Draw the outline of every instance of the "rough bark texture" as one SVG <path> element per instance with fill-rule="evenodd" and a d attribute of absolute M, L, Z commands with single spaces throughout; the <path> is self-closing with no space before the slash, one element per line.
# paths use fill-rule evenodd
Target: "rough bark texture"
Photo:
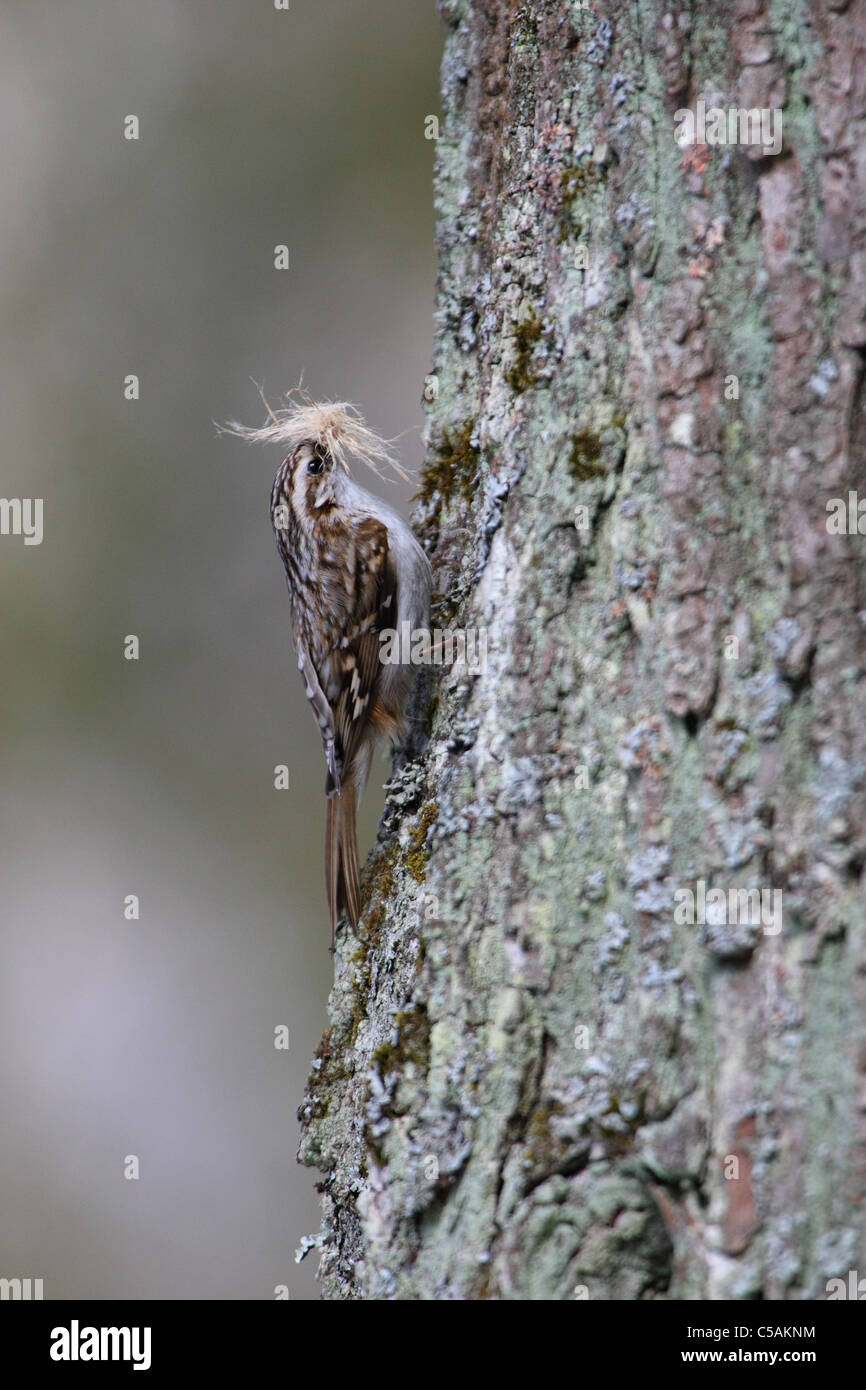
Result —
<path fill-rule="evenodd" d="M 866 734 L 864 538 L 827 533 L 827 500 L 866 487 L 866 7 L 861 3 L 694 5 L 444 0 L 443 120 L 436 175 L 440 271 L 425 488 L 417 519 L 437 569 L 441 623 L 488 630 L 487 671 L 440 673 L 426 755 L 398 773 L 365 883 L 368 902 L 358 939 L 342 937 L 326 1035 L 303 1108 L 302 1159 L 324 1171 L 323 1292 L 329 1298 L 673 1299 L 824 1298 L 826 1280 L 866 1264 L 864 1244 Z M 748 148 L 677 147 L 673 112 L 702 96 L 723 106 L 784 109 L 784 151 L 774 158 Z M 782 891 L 783 929 L 676 921 L 676 892 L 708 887 Z"/>

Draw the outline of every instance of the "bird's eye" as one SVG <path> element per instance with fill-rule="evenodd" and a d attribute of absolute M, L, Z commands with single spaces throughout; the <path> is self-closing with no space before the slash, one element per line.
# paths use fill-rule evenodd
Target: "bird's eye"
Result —
<path fill-rule="evenodd" d="M 320 455 L 316 454 L 309 461 L 307 465 L 308 473 L 315 475 L 321 474 L 324 469 L 324 460 Z"/>

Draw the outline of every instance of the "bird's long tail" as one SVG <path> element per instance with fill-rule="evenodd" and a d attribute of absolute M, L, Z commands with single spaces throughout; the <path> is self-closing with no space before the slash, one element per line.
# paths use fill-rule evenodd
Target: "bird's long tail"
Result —
<path fill-rule="evenodd" d="M 335 947 L 336 928 L 339 917 L 344 911 L 353 929 L 357 924 L 360 913 L 360 898 L 356 822 L 356 788 L 353 781 L 345 780 L 340 793 L 332 794 L 327 801 L 327 817 L 325 855 L 326 886 L 331 922 L 331 950 Z"/>

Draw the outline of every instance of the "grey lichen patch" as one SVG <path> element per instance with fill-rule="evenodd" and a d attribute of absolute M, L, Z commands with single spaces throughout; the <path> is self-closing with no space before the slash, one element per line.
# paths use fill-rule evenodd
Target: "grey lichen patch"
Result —
<path fill-rule="evenodd" d="M 346 1078 L 350 1073 L 341 1070 L 339 1063 L 335 1064 L 331 1049 L 331 1029 L 329 1028 L 323 1036 L 315 1052 L 304 1103 L 298 1117 L 305 1123 L 322 1119 L 327 1115 L 332 1099 L 332 1088 L 336 1080 Z"/>

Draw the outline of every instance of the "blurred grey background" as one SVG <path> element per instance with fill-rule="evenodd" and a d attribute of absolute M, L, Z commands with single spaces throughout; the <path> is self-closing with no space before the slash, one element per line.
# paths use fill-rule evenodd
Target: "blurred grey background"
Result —
<path fill-rule="evenodd" d="M 280 1283 L 296 1298 L 315 1298 L 314 1255 L 297 1268 L 293 1249 L 319 1223 L 315 1175 L 296 1165 L 297 1107 L 324 1018 L 331 973 L 322 871 L 324 765 L 291 650 L 286 587 L 271 535 L 267 502 L 279 456 L 215 434 L 214 420 L 264 420 L 252 376 L 274 402 L 303 375 L 312 393 L 358 401 L 372 426 L 393 437 L 408 469 L 420 466 L 420 397 L 433 337 L 432 144 L 424 139 L 424 116 L 437 112 L 441 37 L 432 0 L 293 0 L 287 13 L 262 0 L 6 0 L 0 13 L 0 243 L 2 496 L 44 498 L 44 543 L 0 536 L 2 775 L 0 987 L 0 1277 L 43 1277 L 45 1298 L 271 1298 Z M 383 755 L 361 829 L 363 854 L 372 842 L 388 765 Z M 275 764 L 290 766 L 291 790 L 274 790 Z M 274 1027 L 290 1027 L 289 1054 L 273 1049 Z M 274 270 L 276 244 L 290 246 L 291 270 Z M 140 376 L 141 399 L 124 400 L 126 374 Z M 140 637 L 140 660 L 123 659 L 125 635 Z M 124 919 L 124 898 L 140 895 L 140 921 Z M 140 140 L 123 139 L 126 115 L 140 117 Z M 140 1159 L 139 1181 L 124 1179 L 125 1156 Z M 402 506 L 410 490 L 379 488 Z"/>

